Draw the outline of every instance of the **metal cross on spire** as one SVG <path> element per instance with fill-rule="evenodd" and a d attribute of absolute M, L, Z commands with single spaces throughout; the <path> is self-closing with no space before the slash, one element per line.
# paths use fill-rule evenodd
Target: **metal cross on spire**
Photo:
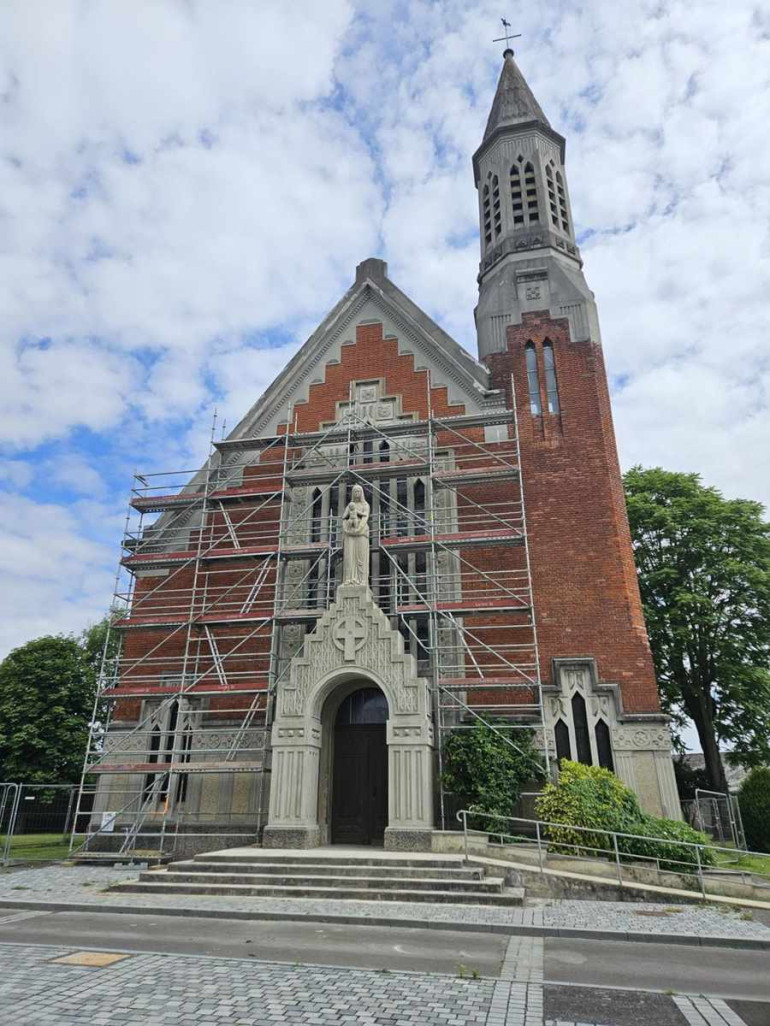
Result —
<path fill-rule="evenodd" d="M 506 43 L 506 49 L 512 49 L 509 42 L 513 39 L 521 37 L 521 33 L 514 34 L 510 33 L 511 25 L 505 18 L 501 18 L 501 22 L 504 28 L 504 36 L 493 40 L 494 42 L 505 41 Z"/>

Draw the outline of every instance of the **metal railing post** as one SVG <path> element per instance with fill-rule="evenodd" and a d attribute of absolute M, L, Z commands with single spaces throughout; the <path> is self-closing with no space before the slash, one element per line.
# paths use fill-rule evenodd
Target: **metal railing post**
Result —
<path fill-rule="evenodd" d="M 468 846 L 467 814 L 463 809 L 462 813 L 463 820 L 464 846 L 465 859 L 467 860 L 469 855 Z"/>
<path fill-rule="evenodd" d="M 540 822 L 536 820 L 536 833 L 538 852 L 538 857 L 539 869 L 542 874 L 544 866 L 543 861 L 543 854 L 540 827 Z"/>
<path fill-rule="evenodd" d="M 619 885 L 622 889 L 623 884 L 623 880 L 617 836 L 614 832 L 612 835 L 615 857 L 618 880 Z"/>
<path fill-rule="evenodd" d="M 702 865 L 700 851 L 700 845 L 695 845 L 698 877 L 702 896 L 705 900 L 706 895 L 704 878 Z"/>
<path fill-rule="evenodd" d="M 4 849 L 3 854 L 3 865 L 8 866 L 10 859 L 10 853 L 12 841 L 15 830 L 21 795 L 21 786 L 17 783 L 10 784 L 14 789 L 9 816 Z"/>

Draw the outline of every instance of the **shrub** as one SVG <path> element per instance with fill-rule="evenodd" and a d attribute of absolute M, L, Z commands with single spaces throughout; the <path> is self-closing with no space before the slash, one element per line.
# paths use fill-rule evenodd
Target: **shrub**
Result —
<path fill-rule="evenodd" d="M 458 807 L 483 813 L 511 816 L 523 784 L 534 779 L 543 779 L 544 773 L 541 758 L 533 743 L 533 732 L 529 730 L 517 730 L 511 740 L 516 747 L 507 741 L 508 734 L 494 729 L 494 725 L 477 722 L 471 729 L 453 732 L 447 739 L 443 749 L 443 770 L 442 779 L 445 787 L 454 794 Z M 481 815 L 468 824 L 478 829 L 494 829 L 501 826 Z"/>
<path fill-rule="evenodd" d="M 747 845 L 750 850 L 762 852 L 770 852 L 770 767 L 758 767 L 751 770 L 741 784 L 738 795 L 740 812 L 743 822 Z"/>
<path fill-rule="evenodd" d="M 591 849 L 609 850 L 613 848 L 611 838 L 603 835 L 568 829 L 572 826 L 628 833 L 643 815 L 635 794 L 608 770 L 562 759 L 559 783 L 549 783 L 536 803 L 537 817 L 552 823 L 565 825 L 549 827 L 548 835 L 556 850 L 574 854 L 592 854 Z"/>
<path fill-rule="evenodd" d="M 575 855 L 596 853 L 593 849 L 614 853 L 612 839 L 602 834 L 574 830 L 569 827 L 594 828 L 619 833 L 642 835 L 638 840 L 634 837 L 618 838 L 620 853 L 661 860 L 661 868 L 686 872 L 697 864 L 695 850 L 665 841 L 680 841 L 708 845 L 708 837 L 680 821 L 657 818 L 643 813 L 635 794 L 612 773 L 605 769 L 562 760 L 559 783 L 548 785 L 536 805 L 538 817 L 558 825 L 547 828 L 552 850 Z M 713 864 L 714 858 L 711 848 L 705 847 L 700 854 L 703 866 Z"/>
<path fill-rule="evenodd" d="M 638 833 L 645 836 L 638 839 L 625 837 L 618 840 L 620 852 L 660 860 L 660 869 L 675 872 L 686 872 L 697 867 L 698 859 L 695 849 L 678 844 L 666 844 L 665 841 L 687 842 L 701 845 L 700 860 L 702 867 L 715 864 L 715 857 L 707 835 L 694 829 L 684 822 L 651 816 L 644 814 L 640 822 L 636 824 L 632 833 Z"/>

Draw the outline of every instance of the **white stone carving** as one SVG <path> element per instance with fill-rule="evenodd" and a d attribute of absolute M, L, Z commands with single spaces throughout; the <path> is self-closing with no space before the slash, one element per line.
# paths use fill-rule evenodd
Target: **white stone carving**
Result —
<path fill-rule="evenodd" d="M 357 484 L 351 489 L 351 499 L 346 508 L 342 518 L 343 546 L 343 585 L 367 585 L 369 574 L 369 523 L 370 507 L 364 496 L 363 488 Z"/>

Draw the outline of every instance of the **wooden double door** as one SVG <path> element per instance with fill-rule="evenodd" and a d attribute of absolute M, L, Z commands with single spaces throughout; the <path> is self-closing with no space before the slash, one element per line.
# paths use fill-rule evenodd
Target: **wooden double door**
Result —
<path fill-rule="evenodd" d="M 381 845 L 384 840 L 384 831 L 387 824 L 388 794 L 388 762 L 385 723 L 342 725 L 338 723 L 335 728 L 332 803 L 332 842 L 340 844 Z"/>

